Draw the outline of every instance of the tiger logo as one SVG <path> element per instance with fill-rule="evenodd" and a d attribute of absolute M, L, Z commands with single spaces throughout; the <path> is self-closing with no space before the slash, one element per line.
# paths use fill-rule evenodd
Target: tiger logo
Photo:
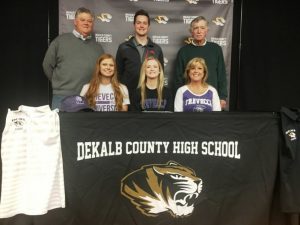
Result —
<path fill-rule="evenodd" d="M 101 20 L 103 22 L 110 22 L 112 18 L 112 15 L 108 13 L 102 13 L 98 16 L 96 17 Z"/>
<path fill-rule="evenodd" d="M 200 0 L 185 0 L 190 4 L 198 4 L 198 1 Z"/>
<path fill-rule="evenodd" d="M 168 20 L 169 20 L 167 16 L 163 15 L 160 15 L 156 17 L 155 20 L 157 23 L 162 24 L 167 24 Z"/>
<path fill-rule="evenodd" d="M 191 44 L 193 42 L 193 38 L 191 37 L 187 37 L 184 41 L 184 43 L 189 44 Z"/>
<path fill-rule="evenodd" d="M 212 22 L 219 26 L 224 26 L 226 22 L 226 20 L 222 17 L 217 17 L 213 20 L 212 21 Z"/>
<path fill-rule="evenodd" d="M 180 217 L 189 216 L 193 211 L 195 202 L 202 190 L 203 182 L 195 173 L 192 169 L 185 167 L 174 161 L 170 161 L 165 164 L 157 164 L 145 165 L 129 174 L 124 177 L 121 181 L 121 194 L 130 200 L 131 203 L 142 213 L 147 216 L 157 216 L 161 213 L 166 212 L 170 213 L 174 217 Z"/>

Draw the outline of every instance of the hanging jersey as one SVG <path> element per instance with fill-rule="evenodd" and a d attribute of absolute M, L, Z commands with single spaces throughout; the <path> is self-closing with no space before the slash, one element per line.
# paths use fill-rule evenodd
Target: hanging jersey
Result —
<path fill-rule="evenodd" d="M 5 126 L 2 135 L 1 149 L 2 165 L 2 180 L 0 210 L 0 218 L 4 218 L 11 217 L 17 214 L 38 215 L 45 214 L 48 210 L 56 208 L 65 207 L 65 196 L 62 159 L 60 137 L 60 130 L 59 117 L 57 111 L 51 111 L 48 105 L 37 107 L 22 106 L 14 111 L 8 109 Z"/>
<path fill-rule="evenodd" d="M 281 112 L 281 116 L 282 130 L 285 142 L 285 148 L 282 149 L 280 156 L 280 174 L 281 180 L 280 188 L 281 200 L 281 207 L 283 212 L 296 213 L 300 213 L 300 181 L 299 177 L 300 171 L 300 143 L 299 139 L 300 131 L 300 109 L 289 109 L 285 107 L 282 107 Z"/>

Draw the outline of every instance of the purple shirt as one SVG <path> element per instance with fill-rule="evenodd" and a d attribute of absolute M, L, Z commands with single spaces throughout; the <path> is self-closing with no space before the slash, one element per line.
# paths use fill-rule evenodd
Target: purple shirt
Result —
<path fill-rule="evenodd" d="M 217 111 L 221 111 L 220 100 L 217 92 L 216 89 L 209 85 L 206 91 L 202 94 L 196 94 L 192 92 L 189 90 L 187 85 L 185 85 L 178 89 L 176 94 L 174 106 L 175 106 L 175 111 L 180 112 L 204 112 Z"/>

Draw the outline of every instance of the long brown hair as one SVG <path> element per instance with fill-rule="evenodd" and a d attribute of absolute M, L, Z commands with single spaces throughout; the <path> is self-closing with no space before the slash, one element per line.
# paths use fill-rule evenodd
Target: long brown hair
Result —
<path fill-rule="evenodd" d="M 154 56 L 149 56 L 151 57 L 146 58 L 143 63 L 141 67 L 140 74 L 139 82 L 138 87 L 140 88 L 141 92 L 141 101 L 140 103 L 142 108 L 144 109 L 144 105 L 146 97 L 146 83 L 147 79 L 146 74 L 146 70 L 147 62 L 151 60 L 153 60 L 157 62 L 159 67 L 159 74 L 157 84 L 157 94 L 158 110 L 161 106 L 163 96 L 164 80 L 164 74 L 162 66 L 160 62 L 157 58 L 152 57 Z"/>
<path fill-rule="evenodd" d="M 114 73 L 111 79 L 111 82 L 114 93 L 115 99 L 115 103 L 117 108 L 117 112 L 122 110 L 123 103 L 123 99 L 124 97 L 120 87 L 120 84 L 117 78 L 117 72 L 116 63 L 112 55 L 108 54 L 102 54 L 97 60 L 95 68 L 93 75 L 89 84 L 89 88 L 85 96 L 88 102 L 89 106 L 95 108 L 96 102 L 96 97 L 99 93 L 100 90 L 99 87 L 101 83 L 102 77 L 100 66 L 101 62 L 106 59 L 112 59 L 114 63 Z"/>

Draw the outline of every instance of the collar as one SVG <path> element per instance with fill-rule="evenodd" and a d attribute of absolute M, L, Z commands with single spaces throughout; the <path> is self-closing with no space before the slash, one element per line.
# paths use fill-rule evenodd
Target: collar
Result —
<path fill-rule="evenodd" d="M 149 38 L 147 38 L 147 43 L 144 45 L 140 44 L 135 37 L 131 38 L 133 39 L 133 43 L 134 43 L 136 47 L 139 46 L 145 47 L 146 46 L 149 44 Z"/>
<path fill-rule="evenodd" d="M 191 45 L 198 46 L 205 46 L 207 42 L 207 39 L 205 39 L 205 42 L 201 45 L 196 44 L 193 39 L 191 43 L 193 44 Z"/>
<path fill-rule="evenodd" d="M 89 35 L 86 37 L 85 37 L 76 30 L 74 28 L 73 33 L 77 38 L 79 38 L 84 41 L 88 39 L 91 39 L 92 37 L 93 36 Z"/>

